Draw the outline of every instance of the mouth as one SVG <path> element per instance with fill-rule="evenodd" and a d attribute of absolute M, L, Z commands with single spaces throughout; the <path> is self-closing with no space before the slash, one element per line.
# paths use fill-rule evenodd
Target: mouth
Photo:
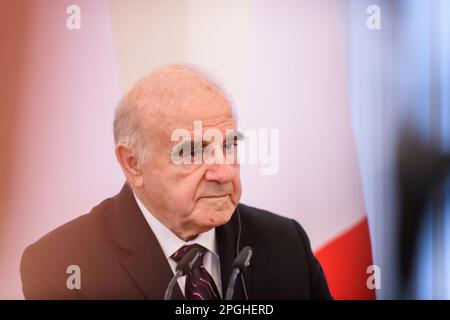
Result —
<path fill-rule="evenodd" d="M 218 199 L 223 198 L 228 196 L 228 194 L 223 194 L 225 195 L 211 196 L 206 196 L 200 198 L 211 199 Z"/>

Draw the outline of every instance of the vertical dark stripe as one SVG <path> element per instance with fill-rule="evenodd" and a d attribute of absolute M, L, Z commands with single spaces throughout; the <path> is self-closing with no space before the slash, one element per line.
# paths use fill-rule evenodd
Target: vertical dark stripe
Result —
<path fill-rule="evenodd" d="M 429 33 L 430 57 L 430 100 L 431 114 L 430 121 L 430 125 L 432 142 L 441 149 L 442 143 L 442 132 L 441 119 L 442 115 L 441 108 L 440 60 L 440 5 L 430 2 L 431 12 Z M 438 184 L 432 192 L 431 199 L 432 209 L 432 239 L 433 279 L 433 298 L 438 299 L 442 299 L 445 295 L 445 288 L 446 278 L 445 263 L 443 251 L 445 247 L 445 229 L 443 209 L 444 201 L 443 184 Z"/>
<path fill-rule="evenodd" d="M 15 130 L 17 126 L 17 120 L 22 109 L 20 105 L 22 83 L 25 80 L 20 77 L 22 76 L 26 51 L 28 29 L 30 14 L 29 3 L 24 1 L 6 0 L 0 1 L 0 261 L 6 261 L 1 253 L 7 251 L 2 248 L 4 239 L 3 238 L 9 225 L 9 219 L 12 215 L 8 212 L 7 207 L 9 196 L 8 192 L 10 183 L 12 179 L 13 152 L 15 144 L 15 139 L 20 133 Z M 0 262 L 0 275 L 3 267 Z"/>

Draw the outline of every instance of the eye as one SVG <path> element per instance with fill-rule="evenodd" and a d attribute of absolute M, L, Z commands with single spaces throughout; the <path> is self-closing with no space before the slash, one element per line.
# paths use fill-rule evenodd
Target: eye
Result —
<path fill-rule="evenodd" d="M 200 153 L 200 150 L 196 150 L 191 148 L 190 152 L 189 154 L 188 150 L 181 149 L 179 152 L 179 156 L 183 158 L 185 157 L 189 157 L 194 158 Z"/>
<path fill-rule="evenodd" d="M 200 149 L 196 150 L 195 148 L 191 148 L 191 155 L 190 153 L 191 158 L 195 158 L 201 151 Z"/>
<path fill-rule="evenodd" d="M 182 148 L 181 148 L 178 153 L 178 155 L 180 158 L 184 158 L 185 156 L 185 150 Z"/>
<path fill-rule="evenodd" d="M 237 139 L 232 140 L 234 141 L 225 144 L 225 149 L 229 151 L 229 150 L 233 150 L 238 144 Z"/>
<path fill-rule="evenodd" d="M 202 154 L 203 151 L 202 148 L 204 146 L 196 144 L 193 142 L 191 145 L 190 149 L 190 153 L 185 155 L 186 156 L 190 156 L 192 160 L 193 159 Z"/>

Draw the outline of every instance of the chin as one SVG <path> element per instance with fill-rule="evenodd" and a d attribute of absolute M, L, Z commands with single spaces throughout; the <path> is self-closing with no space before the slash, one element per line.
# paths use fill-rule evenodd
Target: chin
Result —
<path fill-rule="evenodd" d="M 201 226 L 202 229 L 206 231 L 212 229 L 210 228 L 218 227 L 225 224 L 229 221 L 235 210 L 235 207 L 230 198 L 221 200 L 220 198 L 219 202 L 217 199 L 202 199 L 195 211 L 196 211 L 195 216 L 197 217 L 196 221 L 198 226 Z"/>
<path fill-rule="evenodd" d="M 209 221 L 208 225 L 209 223 L 210 228 L 214 227 L 218 227 L 227 223 L 230 219 L 234 211 L 233 209 L 230 213 L 230 211 L 229 209 L 219 212 L 215 212 L 215 215 L 211 217 L 210 217 Z"/>

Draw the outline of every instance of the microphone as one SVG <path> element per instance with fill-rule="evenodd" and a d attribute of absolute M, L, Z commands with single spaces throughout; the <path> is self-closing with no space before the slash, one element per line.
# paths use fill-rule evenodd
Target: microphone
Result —
<path fill-rule="evenodd" d="M 194 247 L 184 256 L 178 264 L 175 271 L 176 271 L 174 275 L 169 283 L 164 296 L 164 300 L 170 300 L 172 296 L 174 286 L 179 278 L 183 276 L 191 270 L 193 265 L 199 257 L 200 253 L 200 248 Z"/>
<path fill-rule="evenodd" d="M 234 261 L 232 265 L 232 271 L 227 288 L 225 300 L 231 300 L 233 297 L 237 278 L 239 274 L 244 272 L 246 268 L 250 265 L 250 260 L 252 256 L 253 252 L 251 247 L 245 246 L 241 251 Z"/>

